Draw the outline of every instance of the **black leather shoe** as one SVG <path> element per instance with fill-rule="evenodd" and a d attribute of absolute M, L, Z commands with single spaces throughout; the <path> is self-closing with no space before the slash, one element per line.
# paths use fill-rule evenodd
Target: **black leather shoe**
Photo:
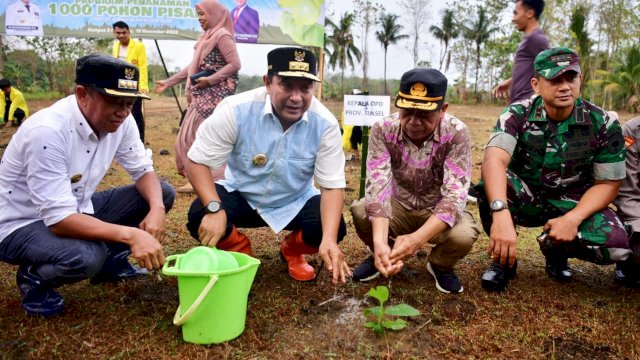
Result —
<path fill-rule="evenodd" d="M 545 269 L 548 275 L 556 280 L 560 282 L 566 282 L 571 281 L 573 276 L 571 271 L 570 271 L 566 257 L 546 256 L 546 265 Z"/>
<path fill-rule="evenodd" d="M 512 267 L 502 267 L 499 263 L 493 262 L 490 266 L 484 273 L 482 276 L 481 281 L 482 286 L 485 290 L 490 291 L 499 292 L 504 291 L 506 287 L 511 279 L 515 278 L 517 271 L 517 260 Z"/>

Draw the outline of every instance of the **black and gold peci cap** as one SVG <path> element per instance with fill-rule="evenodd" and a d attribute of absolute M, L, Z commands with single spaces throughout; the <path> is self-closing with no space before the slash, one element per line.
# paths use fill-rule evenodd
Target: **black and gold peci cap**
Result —
<path fill-rule="evenodd" d="M 284 77 L 300 77 L 310 79 L 317 82 L 321 81 L 317 75 L 317 64 L 316 59 L 312 52 L 303 48 L 289 47 L 275 48 L 267 54 L 268 70 L 268 75 L 276 75 Z"/>
<path fill-rule="evenodd" d="M 441 73 L 434 69 L 429 69 L 417 68 L 404 73 L 401 78 L 399 93 L 396 99 L 395 107 L 405 109 L 415 109 L 427 111 L 434 111 L 439 110 L 444 102 L 447 89 L 447 78 Z"/>
<path fill-rule="evenodd" d="M 151 98 L 139 91 L 139 71 L 137 67 L 117 58 L 103 55 L 93 54 L 82 57 L 76 61 L 76 84 L 81 85 L 88 86 L 105 95 L 116 97 L 133 97 L 149 99 Z"/>

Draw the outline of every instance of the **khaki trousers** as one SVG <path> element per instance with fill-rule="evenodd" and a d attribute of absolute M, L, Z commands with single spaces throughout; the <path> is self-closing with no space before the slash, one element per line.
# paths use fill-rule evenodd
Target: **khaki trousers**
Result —
<path fill-rule="evenodd" d="M 451 228 L 447 229 L 428 241 L 429 244 L 434 245 L 428 257 L 428 261 L 442 271 L 451 271 L 457 262 L 469 253 L 481 232 L 481 228 L 469 212 L 464 212 L 460 220 Z M 418 210 L 406 210 L 397 200 L 391 199 L 392 213 L 389 223 L 389 237 L 393 238 L 414 232 L 423 225 L 432 214 L 429 210 L 424 209 Z M 351 207 L 351 211 L 356 232 L 362 241 L 373 251 L 373 241 L 372 224 L 366 216 L 364 198 L 354 202 Z M 393 248 L 393 242 L 390 238 L 389 245 Z"/>

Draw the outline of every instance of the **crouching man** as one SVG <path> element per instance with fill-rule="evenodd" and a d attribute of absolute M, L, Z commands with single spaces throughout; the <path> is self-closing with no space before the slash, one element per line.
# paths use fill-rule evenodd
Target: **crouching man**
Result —
<path fill-rule="evenodd" d="M 405 260 L 427 244 L 435 245 L 428 257 L 427 269 L 436 281 L 436 288 L 445 293 L 460 293 L 464 289 L 454 271 L 455 264 L 468 254 L 480 233 L 480 227 L 465 209 L 471 174 L 471 141 L 468 129 L 462 121 L 446 113 L 448 105 L 445 101 L 447 78 L 435 69 L 414 69 L 403 74 L 395 105 L 400 111 L 374 124 L 369 141 L 365 198 L 354 203 L 351 208 L 354 224 L 359 237 L 372 250 L 373 255 L 355 268 L 353 276 L 354 280 L 367 281 L 376 277 L 381 273 L 386 276 L 394 275 L 402 269 Z"/>
<path fill-rule="evenodd" d="M 5 152 L 0 167 L 0 260 L 18 265 L 17 284 L 22 297 L 22 308 L 30 315 L 52 316 L 63 311 L 63 298 L 54 290 L 59 286 L 89 278 L 95 283 L 114 281 L 141 275 L 148 272 L 129 263 L 127 257 L 131 254 L 141 266 L 149 270 L 160 268 L 166 262 L 161 243 L 165 235 L 165 213 L 172 206 L 175 194 L 171 186 L 158 180 L 151 162 L 147 157 L 130 110 L 137 99 L 146 96 L 138 91 L 139 69 L 121 60 L 99 55 L 88 55 L 77 60 L 75 93 L 36 113 L 14 135 Z M 136 184 L 94 192 L 115 159 L 128 173 Z"/>
<path fill-rule="evenodd" d="M 530 81 L 534 90 L 539 95 L 531 99 L 509 105 L 501 115 L 486 148 L 482 169 L 482 183 L 475 187 L 479 194 L 478 202 L 484 228 L 490 239 L 487 251 L 494 261 L 482 277 L 482 286 L 488 291 L 502 291 L 515 276 L 517 267 L 516 252 L 517 235 L 515 225 L 530 227 L 543 226 L 543 232 L 539 238 L 540 246 L 546 260 L 546 273 L 557 281 L 570 281 L 572 276 L 567 260 L 574 257 L 600 264 L 607 264 L 626 260 L 631 253 L 624 225 L 616 213 L 607 206 L 617 197 L 620 182 L 625 176 L 625 150 L 620 123 L 610 114 L 579 97 L 582 78 L 578 55 L 568 48 L 553 48 L 539 53 L 534 62 L 534 78 Z"/>

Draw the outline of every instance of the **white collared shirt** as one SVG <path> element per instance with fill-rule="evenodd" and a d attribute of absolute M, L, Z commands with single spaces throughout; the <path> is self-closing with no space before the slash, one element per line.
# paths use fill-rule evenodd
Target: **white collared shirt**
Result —
<path fill-rule="evenodd" d="M 23 123 L 11 140 L 0 162 L 0 241 L 17 229 L 41 219 L 48 226 L 55 224 L 75 213 L 94 213 L 91 198 L 99 184 L 115 159 L 129 174 L 134 182 L 153 169 L 151 158 L 147 158 L 133 117 L 129 115 L 115 133 L 102 133 L 98 138 L 80 111 L 75 96 L 71 95 L 36 113 Z"/>

